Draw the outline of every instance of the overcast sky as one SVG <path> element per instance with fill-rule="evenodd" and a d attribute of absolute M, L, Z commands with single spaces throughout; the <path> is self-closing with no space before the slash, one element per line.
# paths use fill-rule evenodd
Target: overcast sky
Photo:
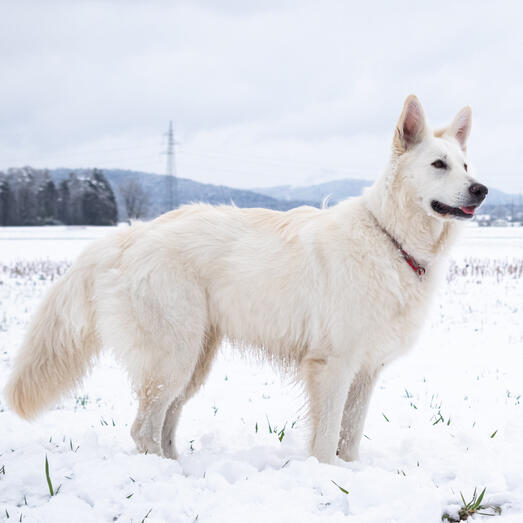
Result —
<path fill-rule="evenodd" d="M 0 10 L 0 170 L 10 166 L 123 168 L 165 173 L 166 130 L 170 119 L 176 124 L 176 168 L 179 176 L 240 187 L 314 183 L 345 177 L 373 179 L 380 174 L 388 158 L 393 129 L 407 95 L 414 92 L 422 101 L 430 125 L 437 127 L 446 124 L 463 105 L 472 105 L 473 123 L 468 156 L 482 182 L 509 192 L 523 192 L 523 6 L 522 2 L 440 1 L 435 2 L 263 1 L 231 0 L 183 1 L 1 1 Z"/>

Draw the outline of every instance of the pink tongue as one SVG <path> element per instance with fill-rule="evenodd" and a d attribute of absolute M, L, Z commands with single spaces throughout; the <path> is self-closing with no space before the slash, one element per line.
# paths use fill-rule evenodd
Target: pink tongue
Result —
<path fill-rule="evenodd" d="M 471 206 L 469 207 L 461 207 L 461 210 L 465 213 L 471 215 L 473 215 L 475 210 L 475 207 Z"/>

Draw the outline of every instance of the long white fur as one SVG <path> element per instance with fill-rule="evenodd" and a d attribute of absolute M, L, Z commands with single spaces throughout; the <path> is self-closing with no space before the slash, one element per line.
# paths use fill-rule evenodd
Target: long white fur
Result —
<path fill-rule="evenodd" d="M 139 449 L 175 458 L 174 435 L 180 410 L 208 374 L 217 347 L 224 337 L 240 345 L 259 347 L 268 358 L 295 369 L 309 391 L 311 432 L 310 452 L 321 461 L 333 462 L 337 451 L 344 460 L 356 459 L 369 398 L 381 367 L 413 346 L 444 264 L 444 256 L 459 227 L 458 221 L 435 214 L 429 204 L 435 198 L 451 205 L 462 205 L 472 178 L 464 171 L 465 145 L 470 126 L 470 109 L 463 110 L 450 127 L 435 134 L 428 129 L 420 102 L 412 94 L 407 100 L 395 131 L 391 159 L 382 177 L 361 196 L 324 209 L 302 207 L 286 212 L 199 204 L 183 207 L 147 223 L 138 223 L 89 245 L 62 280 L 54 284 L 36 313 L 18 355 L 5 393 L 11 407 L 25 418 L 31 418 L 78 383 L 101 348 L 110 346 L 129 374 L 139 400 L 139 410 L 131 431 Z M 421 282 L 375 220 L 427 269 Z M 440 155 L 446 155 L 450 168 L 443 177 L 429 165 Z"/>

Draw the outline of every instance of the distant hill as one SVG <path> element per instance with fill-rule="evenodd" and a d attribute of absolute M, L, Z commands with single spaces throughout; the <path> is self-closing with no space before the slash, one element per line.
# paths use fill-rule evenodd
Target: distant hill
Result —
<path fill-rule="evenodd" d="M 494 188 L 489 188 L 489 192 L 484 206 L 486 207 L 490 206 L 509 205 L 513 204 L 516 205 L 521 205 L 521 199 L 520 195 L 510 194 L 500 191 Z"/>

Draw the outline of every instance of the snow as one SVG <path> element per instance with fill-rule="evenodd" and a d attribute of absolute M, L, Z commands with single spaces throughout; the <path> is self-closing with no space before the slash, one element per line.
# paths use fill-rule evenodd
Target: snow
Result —
<path fill-rule="evenodd" d="M 5 263 L 11 261 L 29 259 L 72 260 L 81 252 L 90 241 L 104 236 L 114 229 L 114 227 L 96 226 L 59 226 L 27 227 L 21 226 L 19 227 L 0 227 L 0 262 Z M 122 223 L 120 227 L 126 227 Z"/>
<path fill-rule="evenodd" d="M 484 276 L 455 276 L 442 285 L 424 333 L 413 351 L 384 370 L 372 400 L 358 462 L 325 465 L 308 456 L 305 447 L 306 427 L 302 419 L 303 394 L 299 387 L 289 383 L 272 369 L 255 361 L 244 361 L 225 344 L 206 385 L 184 410 L 177 439 L 180 456 L 178 462 L 136 452 L 129 432 L 136 406 L 126 379 L 110 355 L 105 355 L 79 390 L 30 424 L 5 410 L 5 402 L 0 396 L 0 518 L 28 522 L 102 522 L 106 521 L 161 522 L 332 522 L 439 522 L 443 513 L 459 509 L 461 491 L 468 501 L 475 488 L 487 490 L 484 501 L 501 505 L 502 514 L 493 521 L 523 522 L 522 388 L 523 342 L 521 303 L 523 279 L 502 273 L 508 262 L 523 264 L 523 229 L 470 228 L 454 252 L 454 260 L 462 267 L 470 257 L 477 264 L 491 267 Z M 49 227 L 41 228 L 0 228 L 0 386 L 4 383 L 30 317 L 50 282 L 48 268 L 33 265 L 28 276 L 1 269 L 21 260 L 26 264 L 37 259 L 72 260 L 91 239 L 105 235 L 111 228 L 95 227 L 81 228 Z M 49 461 L 51 482 L 58 494 L 51 498 L 45 475 L 45 456 Z"/>

